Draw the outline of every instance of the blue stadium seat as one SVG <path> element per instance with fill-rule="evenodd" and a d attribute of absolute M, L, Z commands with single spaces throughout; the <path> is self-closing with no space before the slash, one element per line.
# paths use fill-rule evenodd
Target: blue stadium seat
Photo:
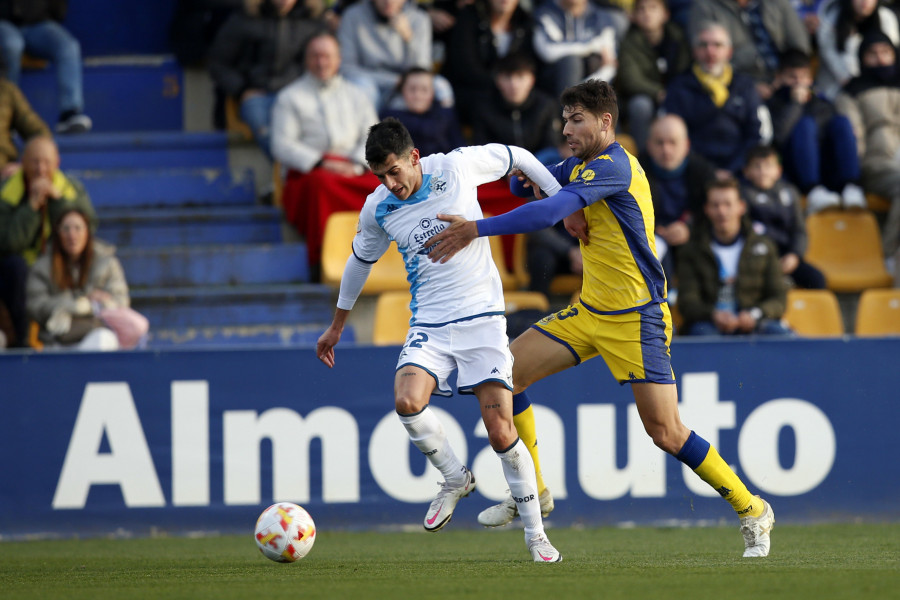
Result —
<path fill-rule="evenodd" d="M 148 208 L 237 205 L 246 206 L 255 205 L 256 198 L 253 172 L 248 169 L 235 176 L 226 168 L 184 169 L 158 168 L 124 169 L 68 169 L 65 156 L 63 160 L 64 169 L 83 183 L 98 210 L 106 207 L 127 209 Z"/>

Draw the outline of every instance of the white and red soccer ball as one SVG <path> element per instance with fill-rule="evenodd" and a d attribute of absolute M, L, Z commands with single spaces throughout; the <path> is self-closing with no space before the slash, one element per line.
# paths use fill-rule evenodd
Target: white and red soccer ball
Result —
<path fill-rule="evenodd" d="M 315 523 L 306 510 L 296 504 L 284 502 L 274 504 L 263 511 L 257 521 L 254 535 L 258 548 L 262 554 L 273 561 L 285 563 L 295 562 L 307 555 L 312 548 L 315 541 L 316 533 Z"/>

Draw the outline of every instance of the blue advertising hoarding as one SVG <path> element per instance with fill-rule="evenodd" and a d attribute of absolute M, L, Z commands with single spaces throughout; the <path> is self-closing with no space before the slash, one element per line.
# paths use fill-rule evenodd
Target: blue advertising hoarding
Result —
<path fill-rule="evenodd" d="M 398 348 L 338 347 L 335 369 L 324 368 L 311 349 L 168 351 L 97 354 L 0 354 L 0 536 L 126 534 L 249 531 L 259 512 L 274 501 L 293 501 L 308 507 L 321 529 L 418 525 L 441 477 L 412 446 L 393 412 L 392 383 Z M 900 492 L 900 475 L 892 464 L 900 449 L 896 434 L 900 393 L 900 340 L 839 340 L 677 341 L 672 348 L 684 423 L 713 443 L 753 491 L 771 501 L 781 522 L 852 520 L 896 520 L 900 513 L 892 499 Z M 682 465 L 653 446 L 637 417 L 629 387 L 615 383 L 600 358 L 535 384 L 529 392 L 536 409 L 543 474 L 557 501 L 550 525 L 635 523 L 730 522 L 735 518 L 726 503 Z M 476 526 L 476 513 L 507 494 L 499 462 L 488 443 L 473 396 L 433 399 L 455 451 L 475 471 L 479 492 L 461 501 L 453 521 L 454 527 Z"/>

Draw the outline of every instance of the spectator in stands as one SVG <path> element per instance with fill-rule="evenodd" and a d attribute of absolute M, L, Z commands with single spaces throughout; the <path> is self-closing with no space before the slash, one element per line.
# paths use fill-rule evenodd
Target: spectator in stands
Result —
<path fill-rule="evenodd" d="M 749 151 L 744 170 L 744 180 L 741 187 L 742 198 L 749 207 L 749 215 L 756 231 L 769 237 L 777 246 L 782 273 L 789 276 L 798 287 L 809 289 L 824 289 L 827 283 L 821 271 L 803 260 L 807 241 L 804 215 L 800 202 L 800 194 L 794 186 L 782 179 L 782 170 L 776 150 L 770 146 L 759 145 Z"/>
<path fill-rule="evenodd" d="M 891 207 L 883 231 L 883 241 L 885 256 L 892 256 L 900 247 L 900 109 L 900 70 L 897 66 L 897 50 L 888 36 L 879 31 L 864 36 L 859 49 L 860 75 L 851 80 L 843 89 L 836 99 L 837 109 L 849 118 L 856 135 L 858 153 L 861 163 L 863 188 L 868 192 L 880 195 L 891 201 Z"/>
<path fill-rule="evenodd" d="M 767 103 L 773 124 L 774 142 L 783 159 L 787 179 L 798 187 L 807 197 L 807 208 L 812 212 L 839 205 L 842 200 L 846 207 L 865 207 L 865 195 L 859 186 L 860 170 L 858 158 L 852 153 L 848 155 L 845 149 L 856 147 L 856 141 L 852 126 L 846 117 L 838 113 L 832 102 L 814 92 L 812 68 L 809 57 L 798 50 L 790 50 L 782 56 L 775 80 L 775 92 Z"/>
<path fill-rule="evenodd" d="M 312 234 L 320 236 L 319 223 L 308 220 L 306 211 L 324 195 L 334 207 L 341 197 L 349 196 L 352 200 L 345 210 L 359 210 L 365 197 L 379 183 L 366 167 L 364 149 L 369 127 L 378 121 L 375 108 L 366 94 L 340 74 L 341 52 L 337 38 L 329 32 L 321 32 L 310 39 L 306 53 L 306 73 L 279 93 L 273 109 L 272 154 L 288 170 L 282 198 L 286 218 L 307 236 L 309 259 L 313 266 L 318 265 L 319 247 L 308 238 Z"/>
<path fill-rule="evenodd" d="M 65 134 L 89 131 L 92 127 L 92 121 L 84 112 L 81 51 L 80 42 L 60 24 L 66 16 L 68 0 L 0 0 L 0 48 L 7 71 L 8 79 L 18 85 L 23 53 L 52 62 L 55 68 L 58 93 L 59 118 L 56 127 L 56 132 Z"/>
<path fill-rule="evenodd" d="M 811 50 L 810 38 L 797 13 L 788 0 L 694 0 L 690 18 L 690 33 L 692 37 L 696 35 L 700 24 L 708 22 L 718 23 L 727 29 L 734 51 L 731 64 L 736 71 L 750 75 L 756 83 L 759 96 L 765 100 L 772 94 L 772 83 L 780 55 L 789 49 L 797 49 L 809 54 Z"/>
<path fill-rule="evenodd" d="M 310 18 L 304 4 L 294 0 L 266 0 L 259 5 L 256 13 L 249 3 L 247 11 L 238 11 L 232 14 L 218 32 L 209 53 L 209 69 L 215 85 L 239 103 L 241 119 L 249 126 L 257 143 L 267 156 L 271 157 L 271 111 L 277 93 L 285 86 L 299 77 L 303 71 L 303 50 L 307 41 L 325 26 L 322 22 Z"/>
<path fill-rule="evenodd" d="M 860 64 L 858 54 L 860 44 L 864 36 L 870 33 L 880 32 L 886 35 L 895 47 L 900 45 L 900 25 L 896 11 L 877 0 L 825 0 L 820 10 L 821 21 L 817 34 L 818 55 L 820 60 L 816 80 L 816 86 L 828 99 L 834 99 L 842 87 L 852 79 L 860 74 Z"/>
<path fill-rule="evenodd" d="M 473 125 L 472 135 L 474 144 L 499 143 L 523 147 L 537 156 L 545 164 L 552 161 L 558 154 L 557 146 L 561 132 L 561 108 L 558 102 L 541 90 L 536 88 L 536 65 L 528 55 L 515 53 L 507 55 L 496 62 L 492 95 L 487 102 L 479 107 Z"/>
<path fill-rule="evenodd" d="M 692 69 L 674 78 L 668 87 L 663 107 L 664 112 L 680 115 L 687 124 L 693 149 L 715 165 L 722 176 L 739 172 L 748 149 L 761 140 L 760 99 L 751 77 L 733 69 L 730 61 L 732 54 L 731 40 L 725 27 L 716 23 L 708 22 L 699 25 L 692 41 L 694 62 Z"/>
<path fill-rule="evenodd" d="M 10 176 L 0 187 L 0 299 L 5 303 L 11 317 L 16 338 L 15 345 L 22 348 L 28 346 L 28 318 L 26 313 L 25 290 L 28 269 L 44 248 L 49 237 L 52 223 L 57 221 L 63 210 L 70 207 L 77 207 L 87 216 L 92 231 L 96 229 L 97 219 L 89 197 L 82 184 L 59 169 L 60 163 L 58 150 L 54 141 L 49 137 L 33 137 L 26 145 L 23 154 L 22 169 Z"/>
<path fill-rule="evenodd" d="M 816 38 L 820 23 L 819 11 L 821 6 L 828 0 L 791 0 L 791 4 L 804 26 L 809 35 L 812 49 L 816 47 Z"/>
<path fill-rule="evenodd" d="M 425 155 L 449 152 L 455 148 L 466 145 L 454 109 L 439 105 L 435 100 L 434 85 L 434 75 L 428 70 L 418 67 L 412 67 L 401 76 L 396 95 L 402 100 L 403 108 L 386 108 L 381 111 L 380 118 L 394 117 L 401 121 L 415 139 L 421 152 Z M 388 107 L 394 103 L 389 100 Z"/>
<path fill-rule="evenodd" d="M 617 56 L 616 20 L 613 9 L 601 7 L 589 0 L 547 0 L 539 5 L 535 11 L 534 48 L 543 66 L 539 79 L 541 88 L 557 96 L 567 87 L 587 79 L 613 81 L 618 67 Z"/>
<path fill-rule="evenodd" d="M 658 117 L 651 125 L 645 154 L 641 155 L 639 163 L 643 165 L 649 182 L 654 206 L 655 224 L 655 237 L 657 253 L 666 273 L 670 299 L 677 288 L 677 258 L 681 247 L 689 241 L 693 225 L 702 217 L 707 184 L 715 178 L 715 168 L 699 154 L 692 152 L 687 128 L 682 118 L 673 114 Z"/>
<path fill-rule="evenodd" d="M 666 0 L 636 0 L 632 19 L 633 23 L 622 41 L 619 54 L 619 66 L 616 82 L 620 105 L 624 105 L 629 131 L 640 152 L 644 152 L 650 123 L 665 98 L 666 85 L 671 78 L 687 69 L 691 61 L 689 45 L 680 27 L 670 20 Z"/>
<path fill-rule="evenodd" d="M 786 307 L 786 287 L 775 246 L 770 239 L 755 232 L 746 216 L 746 205 L 740 195 L 738 182 L 731 178 L 712 182 L 708 189 L 704 211 L 706 218 L 696 227 L 691 240 L 683 247 L 678 265 L 679 291 L 677 304 L 684 321 L 683 332 L 688 335 L 779 334 L 791 333 L 780 321 Z"/>
<path fill-rule="evenodd" d="M 459 10 L 458 21 L 449 34 L 448 51 L 441 71 L 453 86 L 456 98 L 456 109 L 461 121 L 467 125 L 471 124 L 479 106 L 486 102 L 493 87 L 494 68 L 498 59 L 513 53 L 523 53 L 534 57 L 533 42 L 534 25 L 530 14 L 523 8 L 518 0 L 476 0 Z"/>
<path fill-rule="evenodd" d="M 83 350 L 119 350 L 119 342 L 115 333 L 103 323 L 100 317 L 102 309 L 128 307 L 130 302 L 127 285 L 122 267 L 115 255 L 113 247 L 93 238 L 89 222 L 90 217 L 76 208 L 70 207 L 64 210 L 54 226 L 49 248 L 35 263 L 29 274 L 27 282 L 27 307 L 29 316 L 40 325 L 38 337 L 45 346 L 68 346 Z"/>
<path fill-rule="evenodd" d="M 343 11 L 338 33 L 346 77 L 361 87 L 369 87 L 372 83 L 378 92 L 371 98 L 378 109 L 396 87 L 402 73 L 413 66 L 432 70 L 432 28 L 428 14 L 414 3 L 406 0 L 360 0 Z M 443 106 L 453 106 L 454 100 L 453 90 L 449 82 L 443 77 L 435 77 L 435 96 Z"/>
<path fill-rule="evenodd" d="M 27 140 L 37 135 L 50 136 L 49 129 L 42 119 L 34 111 L 16 84 L 0 76 L 0 181 L 4 180 L 21 167 L 18 162 L 19 154 L 12 134 L 17 134 L 20 139 Z"/>

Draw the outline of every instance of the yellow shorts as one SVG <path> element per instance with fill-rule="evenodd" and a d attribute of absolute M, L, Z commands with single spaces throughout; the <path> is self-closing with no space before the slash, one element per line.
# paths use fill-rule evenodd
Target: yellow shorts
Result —
<path fill-rule="evenodd" d="M 600 354 L 615 378 L 622 384 L 639 382 L 674 383 L 674 375 L 671 365 L 670 346 L 672 334 L 672 318 L 667 303 L 649 305 L 632 311 L 614 314 L 602 314 L 580 301 L 565 309 L 545 317 L 532 326 L 545 335 L 567 347 L 576 358 L 577 364 Z"/>

